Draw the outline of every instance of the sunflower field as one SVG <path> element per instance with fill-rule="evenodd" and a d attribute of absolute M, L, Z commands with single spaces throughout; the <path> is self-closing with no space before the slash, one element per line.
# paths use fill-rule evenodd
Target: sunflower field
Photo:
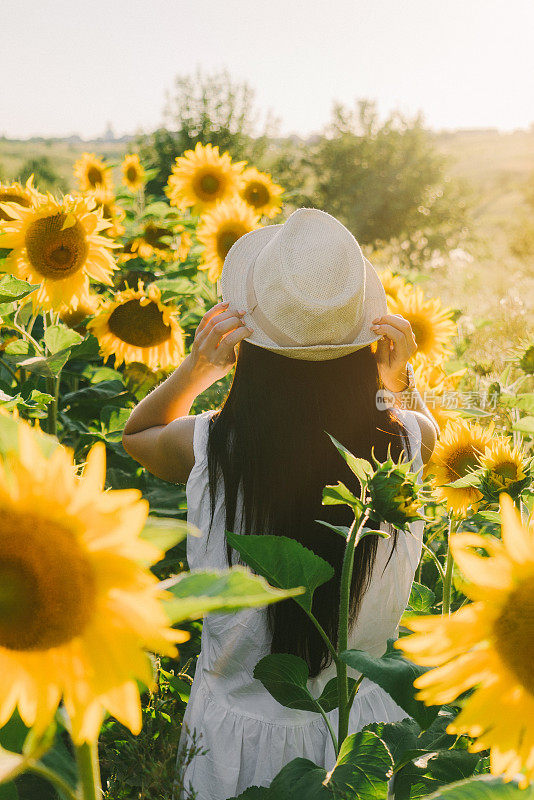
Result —
<path fill-rule="evenodd" d="M 113 800 L 195 798 L 176 770 L 202 750 L 202 741 L 177 754 L 180 726 L 193 678 L 203 615 L 307 597 L 330 576 L 329 565 L 310 551 L 301 553 L 288 577 L 254 536 L 231 539 L 247 565 L 222 572 L 188 573 L 184 538 L 197 533 L 186 523 L 185 487 L 161 481 L 134 462 L 122 447 L 122 431 L 133 407 L 176 368 L 188 353 L 197 326 L 205 311 L 218 301 L 218 281 L 226 254 L 238 238 L 260 226 L 283 221 L 285 192 L 270 176 L 210 145 L 199 144 L 176 159 L 162 196 L 151 196 L 144 188 L 156 170 L 144 169 L 138 154 L 128 153 L 118 165 L 86 152 L 73 167 L 78 189 L 61 197 L 41 192 L 32 179 L 0 185 L 0 799 Z M 325 487 L 324 503 L 346 503 L 354 511 L 354 525 L 340 532 L 347 540 L 344 568 L 349 576 L 355 549 L 363 536 L 377 534 L 366 525 L 370 515 L 404 529 L 414 519 L 426 520 L 423 552 L 398 638 L 380 659 L 346 647 L 346 636 L 330 647 L 338 670 L 335 685 L 318 698 L 310 696 L 296 656 L 267 656 L 254 673 L 281 704 L 317 712 L 329 728 L 338 762 L 331 772 L 300 758 L 285 766 L 270 787 L 250 787 L 240 800 L 340 798 L 367 800 L 534 798 L 534 450 L 534 344 L 529 341 L 510 355 L 502 373 L 482 375 L 464 362 L 458 312 L 422 290 L 416 273 L 381 271 L 390 311 L 409 319 L 419 348 L 413 361 L 417 386 L 442 430 L 421 488 L 406 463 L 368 464 L 334 443 L 362 486 L 360 499 L 343 486 Z M 348 711 L 359 684 L 347 678 L 347 665 L 381 685 L 407 714 L 402 723 L 370 725 L 358 734 L 347 734 Z M 195 400 L 192 414 L 220 405 L 230 384 L 227 377 Z M 332 731 L 326 712 L 339 707 L 339 729 Z M 340 616 L 346 622 L 348 598 L 341 595 Z M 307 585 L 310 564 L 321 582 Z M 277 551 L 292 542 L 278 537 Z"/>

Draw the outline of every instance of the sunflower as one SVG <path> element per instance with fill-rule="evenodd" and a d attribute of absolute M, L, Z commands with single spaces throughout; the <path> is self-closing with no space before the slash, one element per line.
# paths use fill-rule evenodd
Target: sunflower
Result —
<path fill-rule="evenodd" d="M 95 191 L 88 193 L 95 198 L 97 207 L 102 207 L 102 212 L 104 219 L 108 220 L 111 224 L 105 231 L 105 235 L 111 238 L 115 238 L 124 234 L 125 228 L 122 222 L 126 215 L 124 208 L 117 204 L 114 192 L 104 189 L 96 189 Z"/>
<path fill-rule="evenodd" d="M 530 484 L 532 477 L 532 459 L 527 459 L 520 445 L 513 446 L 509 439 L 502 437 L 493 438 L 486 448 L 484 454 L 479 459 L 480 465 L 484 470 L 480 488 L 485 498 L 491 502 L 496 502 L 500 493 L 504 491 L 511 495 L 513 499 L 517 499 L 523 490 Z"/>
<path fill-rule="evenodd" d="M 137 154 L 128 154 L 125 157 L 121 165 L 122 177 L 122 183 L 135 193 L 141 189 L 145 180 L 145 172 L 143 167 L 140 162 L 139 155 Z"/>
<path fill-rule="evenodd" d="M 455 488 L 445 485 L 467 475 L 471 470 L 479 467 L 478 456 L 483 454 L 493 435 L 494 423 L 485 428 L 468 422 L 462 417 L 449 422 L 437 443 L 428 467 L 428 471 L 432 477 L 431 481 L 437 496 L 441 500 L 445 500 L 448 506 L 454 513 L 463 515 L 467 514 L 469 506 L 476 507 L 482 498 L 480 491 L 474 487 Z"/>
<path fill-rule="evenodd" d="M 115 355 L 115 365 L 119 366 L 123 362 L 140 362 L 153 369 L 170 365 L 177 366 L 185 355 L 184 334 L 175 316 L 176 308 L 169 304 L 162 304 L 160 290 L 152 283 L 145 291 L 143 282 L 139 280 L 137 290 L 129 288 L 119 292 L 110 300 L 103 304 L 98 314 L 86 325 L 99 341 L 102 356 L 106 362 L 111 355 Z"/>
<path fill-rule="evenodd" d="M 218 204 L 213 211 L 208 212 L 204 215 L 197 231 L 197 237 L 200 243 L 204 245 L 203 262 L 199 266 L 199 270 L 208 270 L 209 279 L 214 282 L 218 279 L 221 273 L 225 258 L 232 245 L 243 235 L 259 227 L 259 218 L 247 204 L 238 197 L 226 202 Z"/>
<path fill-rule="evenodd" d="M 452 310 L 442 308 L 440 298 L 426 298 L 421 288 L 408 285 L 399 291 L 396 298 L 389 301 L 390 313 L 401 315 L 410 322 L 418 348 L 418 355 L 430 361 L 443 357 L 447 351 L 452 339 L 457 334 L 457 326 L 451 318 Z"/>
<path fill-rule="evenodd" d="M 136 257 L 146 260 L 153 258 L 159 261 L 170 261 L 174 260 L 176 252 L 171 249 L 171 243 L 165 239 L 170 239 L 173 235 L 172 231 L 168 228 L 159 224 L 156 221 L 150 220 L 143 223 L 141 234 L 137 237 L 127 244 L 128 254 L 131 258 Z"/>
<path fill-rule="evenodd" d="M 500 493 L 502 539 L 470 533 L 455 534 L 451 538 L 451 548 L 458 566 L 470 583 L 464 584 L 464 593 L 474 602 L 447 617 L 409 617 L 402 622 L 416 634 L 398 640 L 395 646 L 404 651 L 410 659 L 423 666 L 437 666 L 415 680 L 419 698 L 429 705 L 450 703 L 469 689 L 476 689 L 465 702 L 459 716 L 446 728 L 449 733 L 467 735 L 476 739 L 469 749 L 477 753 L 490 747 L 491 772 L 510 779 L 523 772 L 523 786 L 534 779 L 534 673 L 532 669 L 532 654 L 534 650 L 534 529 L 524 527 L 509 495 Z M 488 558 L 473 552 L 473 548 L 485 549 Z"/>
<path fill-rule="evenodd" d="M 145 564 L 158 562 L 163 553 L 139 537 L 148 515 L 148 505 L 138 490 L 104 491 L 105 471 L 105 445 L 99 441 L 90 451 L 82 475 L 77 475 L 71 451 L 59 445 L 47 459 L 37 442 L 41 435 L 24 423 L 18 423 L 18 452 L 11 451 L 0 465 L 0 561 L 2 614 L 0 621 L 0 727 L 6 723 L 17 706 L 24 723 L 41 734 L 52 721 L 61 699 L 71 720 L 73 741 L 79 743 L 96 739 L 106 710 L 137 734 L 141 727 L 141 711 L 137 681 L 152 685 L 152 665 L 146 650 L 175 655 L 174 641 L 184 641 L 188 635 L 171 629 L 161 601 L 166 596 Z"/>
<path fill-rule="evenodd" d="M 429 408 L 440 429 L 444 429 L 448 421 L 457 418 L 460 412 L 454 407 L 449 409 L 446 395 L 453 392 L 457 387 L 460 380 L 465 373 L 466 368 L 450 374 L 446 373 L 441 366 L 432 363 L 426 360 L 422 360 L 415 364 L 414 372 L 415 383 L 423 399 Z"/>
<path fill-rule="evenodd" d="M 254 167 L 245 169 L 242 175 L 243 183 L 240 193 L 242 199 L 260 216 L 265 216 L 269 218 L 275 217 L 281 211 L 282 201 L 281 196 L 283 193 L 283 188 L 273 182 L 269 174 L 260 172 Z"/>
<path fill-rule="evenodd" d="M 10 184 L 4 184 L 0 182 L 0 203 L 11 203 L 24 208 L 28 208 L 32 207 L 36 200 L 43 197 L 33 186 L 33 174 L 28 178 L 24 187 L 18 182 L 14 182 Z M 9 212 L 8 208 L 2 208 L 0 205 L 0 221 L 11 221 L 13 217 Z"/>
<path fill-rule="evenodd" d="M 65 307 L 60 313 L 60 320 L 70 328 L 80 328 L 87 317 L 95 314 L 102 300 L 101 296 L 90 293 L 79 302 L 76 309 L 69 307 Z"/>
<path fill-rule="evenodd" d="M 79 160 L 74 163 L 74 176 L 78 179 L 79 187 L 82 192 L 93 191 L 100 188 L 106 191 L 113 191 L 113 181 L 111 169 L 99 158 L 93 153 L 84 152 Z"/>
<path fill-rule="evenodd" d="M 194 213 L 201 213 L 210 208 L 217 202 L 229 199 L 242 188 L 242 168 L 246 162 L 233 163 L 229 153 L 219 154 L 219 146 L 197 144 L 195 149 L 186 151 L 184 155 L 176 158 L 165 191 L 172 205 L 183 210 L 191 207 Z"/>
<path fill-rule="evenodd" d="M 113 257 L 107 249 L 119 246 L 106 237 L 99 235 L 99 231 L 109 226 L 109 222 L 102 218 L 102 212 L 94 212 L 95 198 L 67 195 L 58 201 L 49 193 L 31 208 L 11 205 L 12 220 L 2 223 L 2 245 L 13 250 L 3 264 L 4 271 L 28 282 L 41 285 L 31 296 L 34 308 L 62 310 L 67 305 L 75 310 L 81 299 L 89 293 L 89 276 L 110 286 L 112 271 L 117 268 Z"/>
<path fill-rule="evenodd" d="M 379 277 L 385 291 L 388 302 L 392 300 L 396 300 L 398 293 L 409 285 L 402 276 L 395 274 L 390 270 L 383 270 L 378 272 Z"/>

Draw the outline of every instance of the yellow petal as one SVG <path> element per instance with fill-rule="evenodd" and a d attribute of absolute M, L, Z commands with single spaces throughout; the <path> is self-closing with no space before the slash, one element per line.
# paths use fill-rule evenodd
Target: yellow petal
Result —
<path fill-rule="evenodd" d="M 534 561 L 534 537 L 533 533 L 523 526 L 520 514 L 514 505 L 510 496 L 505 493 L 501 493 L 499 497 L 500 511 L 502 523 L 502 537 L 506 548 L 512 559 L 520 564 Z"/>

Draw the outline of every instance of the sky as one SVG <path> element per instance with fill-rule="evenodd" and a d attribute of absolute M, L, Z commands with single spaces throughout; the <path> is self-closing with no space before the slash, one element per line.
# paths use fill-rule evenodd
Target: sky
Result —
<path fill-rule="evenodd" d="M 175 75 L 193 74 L 199 66 L 207 75 L 226 68 L 235 81 L 247 81 L 254 90 L 261 123 L 269 110 L 279 119 L 279 135 L 295 133 L 305 136 L 320 131 L 330 118 L 334 101 L 353 107 L 359 97 L 376 100 L 381 117 L 396 109 L 411 117 L 421 111 L 428 126 L 437 129 L 496 127 L 506 131 L 534 124 L 534 0 L 90 0 L 0 0 L 2 63 L 0 83 L 0 134 L 12 138 L 78 134 L 85 138 L 101 135 L 109 121 L 117 135 L 152 130 L 160 124 L 167 91 L 172 90 Z"/>

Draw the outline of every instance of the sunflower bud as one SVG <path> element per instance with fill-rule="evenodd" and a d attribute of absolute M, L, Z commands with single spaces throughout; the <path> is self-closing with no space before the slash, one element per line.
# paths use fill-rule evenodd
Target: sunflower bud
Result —
<path fill-rule="evenodd" d="M 421 504 L 419 497 L 420 487 L 417 481 L 417 474 L 410 471 L 411 462 L 402 462 L 400 457 L 397 463 L 389 455 L 387 461 L 381 463 L 374 459 L 377 466 L 367 483 L 367 489 L 373 510 L 371 514 L 372 525 L 378 526 L 381 522 L 386 522 L 397 528 L 406 530 L 408 523 L 425 518 L 418 511 Z"/>

